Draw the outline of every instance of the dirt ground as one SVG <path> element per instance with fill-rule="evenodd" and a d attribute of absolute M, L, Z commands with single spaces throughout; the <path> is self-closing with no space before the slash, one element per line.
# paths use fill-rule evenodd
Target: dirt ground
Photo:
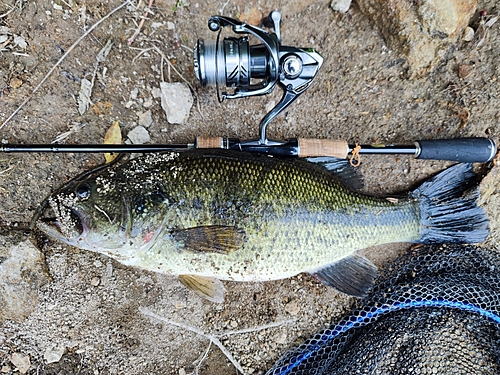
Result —
<path fill-rule="evenodd" d="M 312 0 L 188 1 L 156 0 L 139 36 L 131 46 L 127 44 L 144 12 L 144 0 L 120 9 L 82 40 L 59 66 L 28 103 L 0 132 L 2 143 L 49 143 L 70 130 L 65 143 L 102 143 L 107 128 L 118 119 L 125 136 L 140 123 L 140 115 L 151 109 L 153 122 L 148 129 L 152 143 L 190 142 L 198 135 L 255 138 L 267 104 L 280 101 L 280 89 L 265 97 L 229 101 L 219 104 L 213 88 L 201 88 L 194 77 L 192 48 L 198 39 L 213 40 L 216 35 L 207 28 L 208 17 L 217 13 L 235 17 L 256 8 L 264 15 L 277 8 L 283 13 L 282 38 L 283 45 L 315 48 L 326 60 L 312 87 L 269 126 L 269 137 L 276 139 L 295 137 L 345 139 L 350 142 L 411 144 L 418 139 L 488 136 L 498 143 L 500 107 L 499 23 L 492 25 L 482 46 L 462 40 L 428 76 L 410 80 L 405 60 L 387 48 L 379 33 L 354 3 L 346 15 L 332 11 L 329 1 Z M 24 319 L 0 321 L 0 373 L 18 373 L 11 360 L 14 353 L 30 359 L 28 374 L 190 374 L 233 374 L 238 372 L 227 357 L 232 356 L 247 374 L 262 374 L 286 351 L 348 311 L 355 300 L 322 285 L 305 273 L 290 279 L 263 283 L 224 283 L 227 290 L 225 304 L 205 302 L 184 288 L 175 278 L 126 267 L 99 254 L 81 251 L 59 243 L 39 241 L 50 280 L 37 287 L 32 313 Z M 83 0 L 50 1 L 2 0 L 0 26 L 9 28 L 9 42 L 0 53 L 0 122 L 4 122 L 76 40 L 91 26 L 123 2 Z M 53 190 L 81 172 L 104 162 L 100 154 L 0 154 L 0 246 L 7 249 L 25 241 L 30 235 L 12 227 L 28 224 L 39 203 Z M 407 191 L 452 163 L 416 160 L 409 156 L 365 156 L 358 172 L 364 176 L 365 191 L 376 194 Z M 159 49 L 195 90 L 201 113 L 193 105 L 187 125 L 169 125 L 158 99 L 152 95 L 163 77 L 168 81 L 168 67 L 155 47 Z M 79 115 L 77 99 L 82 78 L 92 80 L 97 55 L 110 38 L 115 42 L 105 62 L 100 62 L 91 98 L 93 105 L 85 114 Z M 404 244 L 374 248 L 366 252 L 380 267 L 409 247 Z M 479 1 L 478 9 L 497 15 L 496 1 Z M 47 353 L 65 353 L 56 362 L 47 363 Z M 468 66 L 471 74 L 459 76 L 460 65 Z M 183 82 L 173 70 L 170 74 L 171 82 Z M 224 354 L 211 340 L 226 347 Z"/>

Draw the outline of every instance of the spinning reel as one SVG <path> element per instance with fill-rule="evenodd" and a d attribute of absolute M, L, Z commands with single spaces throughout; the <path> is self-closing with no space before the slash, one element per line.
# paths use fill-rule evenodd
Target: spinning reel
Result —
<path fill-rule="evenodd" d="M 209 42 L 199 39 L 194 50 L 194 65 L 196 77 L 203 86 L 215 86 L 219 100 L 241 98 L 269 94 L 278 83 L 284 92 L 282 99 L 260 122 L 260 138 L 252 142 L 263 145 L 278 144 L 283 142 L 269 141 L 266 136 L 266 127 L 273 119 L 294 101 L 310 86 L 317 74 L 323 62 L 322 56 L 313 49 L 292 47 L 281 45 L 281 34 L 280 30 L 281 14 L 276 10 L 271 12 L 267 19 L 273 26 L 274 32 L 270 33 L 260 28 L 223 16 L 211 16 L 208 22 L 209 29 L 218 32 L 216 42 Z M 219 38 L 223 27 L 231 27 L 236 34 L 249 34 L 259 39 L 261 44 L 250 45 L 248 36 Z M 220 91 L 220 87 L 233 88 L 231 93 Z"/>

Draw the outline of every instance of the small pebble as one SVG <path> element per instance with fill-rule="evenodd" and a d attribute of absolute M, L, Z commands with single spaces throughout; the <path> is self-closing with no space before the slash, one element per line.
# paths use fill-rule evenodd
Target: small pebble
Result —
<path fill-rule="evenodd" d="M 130 99 L 132 100 L 136 100 L 138 96 L 139 90 L 137 87 L 133 89 L 130 94 Z"/>
<path fill-rule="evenodd" d="M 19 353 L 13 353 L 10 360 L 12 364 L 16 367 L 21 374 L 25 374 L 29 369 L 31 365 L 29 356 L 25 356 Z"/>
<path fill-rule="evenodd" d="M 148 128 L 153 122 L 152 115 L 150 110 L 147 111 L 139 114 L 139 122 L 138 120 L 139 125 L 144 126 L 142 127 Z"/>
<path fill-rule="evenodd" d="M 473 29 L 469 26 L 465 28 L 462 39 L 467 42 L 469 42 L 473 40 L 475 34 L 474 29 Z"/>
<path fill-rule="evenodd" d="M 143 144 L 148 142 L 151 140 L 150 137 L 149 132 L 142 126 L 137 126 L 128 133 L 128 137 L 133 144 Z"/>
<path fill-rule="evenodd" d="M 146 100 L 145 98 L 143 105 L 145 108 L 149 108 L 153 105 L 153 101 L 152 98 L 147 98 Z"/>
<path fill-rule="evenodd" d="M 180 83 L 174 83 L 160 82 L 161 96 L 161 105 L 166 114 L 168 122 L 172 124 L 185 124 L 189 116 L 191 108 L 193 104 L 193 98 L 190 90 L 187 85 Z"/>
<path fill-rule="evenodd" d="M 300 307 L 297 301 L 295 300 L 293 300 L 291 301 L 285 305 L 285 311 L 291 315 L 294 316 L 298 315 L 300 312 Z"/>
<path fill-rule="evenodd" d="M 462 64 L 458 66 L 458 72 L 459 78 L 464 79 L 471 75 L 474 69 L 474 66 L 465 64 Z"/>
<path fill-rule="evenodd" d="M 161 96 L 161 89 L 159 88 L 153 88 L 151 91 L 151 93 L 154 99 L 155 98 L 160 98 Z"/>
<path fill-rule="evenodd" d="M 66 350 L 67 349 L 63 346 L 58 346 L 54 347 L 48 347 L 44 354 L 44 358 L 47 364 L 52 363 L 56 363 L 60 361 Z"/>
<path fill-rule="evenodd" d="M 333 10 L 338 11 L 344 13 L 346 13 L 349 9 L 351 2 L 351 0 L 333 0 L 330 5 Z"/>
<path fill-rule="evenodd" d="M 16 77 L 15 77 L 10 80 L 9 84 L 11 88 L 16 89 L 22 86 L 23 82 L 22 80 Z"/>
<path fill-rule="evenodd" d="M 100 283 L 100 278 L 98 277 L 93 277 L 91 281 L 91 285 L 95 287 L 97 287 Z"/>

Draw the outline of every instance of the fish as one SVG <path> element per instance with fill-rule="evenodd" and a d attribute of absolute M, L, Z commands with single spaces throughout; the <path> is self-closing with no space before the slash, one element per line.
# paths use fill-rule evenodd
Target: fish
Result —
<path fill-rule="evenodd" d="M 428 243 L 439 242 L 482 242 L 488 234 L 488 220 L 483 209 L 476 205 L 478 190 L 471 186 L 475 177 L 471 164 L 456 164 L 427 181 L 413 191 L 399 197 L 378 197 L 362 194 L 348 185 L 352 175 L 345 160 L 327 158 L 291 159 L 227 150 L 188 150 L 190 151 L 150 154 L 124 162 L 83 173 L 48 196 L 33 217 L 34 225 L 48 236 L 78 248 L 104 254 L 126 265 L 177 276 L 182 283 L 197 294 L 211 301 L 223 302 L 225 290 L 221 280 L 240 281 L 264 281 L 288 278 L 303 272 L 309 273 L 323 283 L 352 296 L 363 297 L 373 285 L 377 268 L 370 260 L 359 254 L 358 250 L 377 245 L 394 242 Z"/>
<path fill-rule="evenodd" d="M 374 374 L 500 374 L 500 276 L 498 272 L 500 261 L 497 251 L 472 245 L 452 244 L 435 244 L 421 246 L 404 254 L 383 269 L 378 276 L 374 287 L 365 299 L 357 301 L 353 310 L 339 321 L 335 321 L 286 353 L 267 371 L 265 375 Z"/>

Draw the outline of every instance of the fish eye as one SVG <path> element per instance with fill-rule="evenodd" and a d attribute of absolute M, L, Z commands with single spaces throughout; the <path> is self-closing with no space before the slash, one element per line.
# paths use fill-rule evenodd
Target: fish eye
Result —
<path fill-rule="evenodd" d="M 91 187 L 90 185 L 86 183 L 83 183 L 77 187 L 76 192 L 77 197 L 83 200 L 84 199 L 88 199 L 91 195 Z"/>

